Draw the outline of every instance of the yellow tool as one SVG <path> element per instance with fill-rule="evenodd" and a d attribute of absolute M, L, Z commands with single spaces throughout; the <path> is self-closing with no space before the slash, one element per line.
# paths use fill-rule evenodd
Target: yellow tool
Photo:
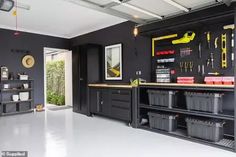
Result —
<path fill-rule="evenodd" d="M 234 65 L 234 57 L 235 59 L 234 54 L 234 38 L 235 32 L 234 34 L 235 29 L 235 25 L 233 24 L 229 24 L 231 25 L 227 25 L 223 26 L 223 29 L 226 30 L 231 29 L 232 30 L 232 34 L 230 35 L 232 35 L 231 42 L 231 46 L 233 50 L 231 53 L 231 62 L 233 67 Z"/>
<path fill-rule="evenodd" d="M 172 34 L 170 35 L 162 36 L 154 38 L 152 38 L 152 57 L 154 57 L 155 53 L 155 41 L 158 41 L 167 39 L 174 38 L 178 36 L 177 34 Z"/>
<path fill-rule="evenodd" d="M 208 49 L 212 48 L 211 47 L 210 40 L 211 42 L 211 36 L 209 31 L 205 33 L 207 37 Z"/>
<path fill-rule="evenodd" d="M 222 63 L 221 67 L 223 68 L 227 68 L 227 48 L 226 41 L 227 43 L 227 38 L 226 34 L 222 34 L 221 37 L 221 46 L 222 50 L 221 55 L 221 65 Z"/>
<path fill-rule="evenodd" d="M 194 40 L 196 34 L 194 32 L 190 31 L 189 31 L 187 32 L 186 32 L 182 38 L 175 40 L 172 41 L 172 44 L 175 44 L 188 43 L 193 40 Z"/>

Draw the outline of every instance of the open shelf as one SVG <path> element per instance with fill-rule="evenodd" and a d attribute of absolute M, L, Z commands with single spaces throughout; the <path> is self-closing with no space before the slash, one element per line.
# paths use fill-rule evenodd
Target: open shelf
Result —
<path fill-rule="evenodd" d="M 196 111 L 192 111 L 184 109 L 176 108 L 171 108 L 156 106 L 152 106 L 145 104 L 140 104 L 140 108 L 153 109 L 151 110 L 164 111 L 168 112 L 179 113 L 189 115 L 205 117 L 215 118 L 219 119 L 228 120 L 234 121 L 234 113 L 229 111 L 226 111 L 223 113 L 216 114 L 204 112 Z"/>
<path fill-rule="evenodd" d="M 0 103 L 2 104 L 13 104 L 18 103 L 31 102 L 34 100 L 30 99 L 29 100 L 23 101 L 4 101 Z"/>
<path fill-rule="evenodd" d="M 163 134 L 172 136 L 181 138 L 186 139 L 190 141 L 199 142 L 197 143 L 202 143 L 213 146 L 226 149 L 232 151 L 234 151 L 234 146 L 235 144 L 234 139 L 229 137 L 225 138 L 218 142 L 213 142 L 201 139 L 191 137 L 187 135 L 187 130 L 182 129 L 178 129 L 174 132 L 168 132 L 156 129 L 152 129 L 147 125 L 143 125 L 145 126 L 140 125 L 139 128 L 146 130 Z"/>
<path fill-rule="evenodd" d="M 29 89 L 1 89 L 1 92 L 19 92 L 30 91 L 34 90 L 31 88 L 27 88 Z"/>
<path fill-rule="evenodd" d="M 144 87 L 160 89 L 166 89 L 183 90 L 196 90 L 209 91 L 230 92 L 234 92 L 234 85 L 217 85 L 201 84 L 186 84 L 170 83 L 142 83 L 141 82 L 140 87 Z"/>
<path fill-rule="evenodd" d="M 0 82 L 3 83 L 12 82 L 10 83 L 15 82 L 27 82 L 34 81 L 29 79 L 30 80 L 22 80 L 16 79 L 14 80 L 1 80 Z"/>
<path fill-rule="evenodd" d="M 34 112 L 34 110 L 32 109 L 30 110 L 24 111 L 20 111 L 7 113 L 2 113 L 1 116 L 8 116 L 13 115 L 22 114 Z"/>

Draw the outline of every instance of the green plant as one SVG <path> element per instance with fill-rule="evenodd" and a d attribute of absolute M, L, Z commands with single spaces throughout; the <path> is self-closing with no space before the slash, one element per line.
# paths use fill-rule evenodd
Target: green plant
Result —
<path fill-rule="evenodd" d="M 58 105 L 65 105 L 65 72 L 64 61 L 51 61 L 46 64 L 47 76 L 47 103 Z"/>

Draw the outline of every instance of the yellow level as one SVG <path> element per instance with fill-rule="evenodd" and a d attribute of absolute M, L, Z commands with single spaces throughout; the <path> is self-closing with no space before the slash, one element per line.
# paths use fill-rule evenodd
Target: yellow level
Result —
<path fill-rule="evenodd" d="M 162 36 L 154 38 L 152 38 L 152 57 L 156 56 L 155 55 L 155 41 L 163 40 L 177 37 L 179 35 L 175 34 L 171 34 L 171 35 Z"/>
<path fill-rule="evenodd" d="M 227 44 L 227 38 L 226 34 L 222 34 L 221 37 L 221 41 L 222 41 L 221 45 L 222 49 L 221 56 L 221 63 L 222 65 L 221 64 L 222 68 L 227 68 L 227 47 L 226 42 Z"/>

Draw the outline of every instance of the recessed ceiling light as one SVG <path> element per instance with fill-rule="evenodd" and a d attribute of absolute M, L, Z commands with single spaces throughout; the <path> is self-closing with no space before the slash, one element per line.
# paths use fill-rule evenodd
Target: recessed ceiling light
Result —
<path fill-rule="evenodd" d="M 191 9 L 187 8 L 180 4 L 172 0 L 162 0 L 169 4 L 176 7 L 176 8 L 180 8 L 178 9 L 182 10 L 186 12 L 189 12 L 190 10 Z"/>

